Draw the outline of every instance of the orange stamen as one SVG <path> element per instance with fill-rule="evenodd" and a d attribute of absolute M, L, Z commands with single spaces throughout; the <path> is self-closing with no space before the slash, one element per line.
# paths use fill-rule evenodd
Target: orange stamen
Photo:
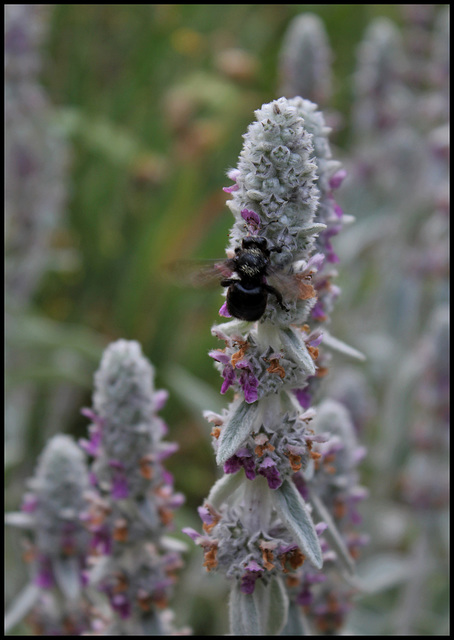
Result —
<path fill-rule="evenodd" d="M 343 518 L 346 514 L 346 504 L 340 500 L 336 500 L 338 501 L 335 501 L 333 510 L 336 518 L 339 519 Z"/>
<path fill-rule="evenodd" d="M 115 522 L 113 534 L 113 540 L 120 542 L 125 542 L 128 537 L 128 524 L 125 518 L 120 518 Z"/>
<path fill-rule="evenodd" d="M 286 576 L 286 582 L 289 588 L 292 588 L 297 586 L 300 584 L 300 580 L 298 576 L 296 575 L 290 575 Z"/>
<path fill-rule="evenodd" d="M 211 547 L 207 547 L 204 552 L 204 556 L 205 560 L 203 564 L 207 569 L 207 571 L 211 571 L 213 569 L 217 567 L 217 545 L 213 544 Z"/>
<path fill-rule="evenodd" d="M 275 358 L 269 359 L 270 365 L 266 370 L 270 373 L 277 373 L 281 378 L 282 379 L 286 376 L 284 368 L 280 365 L 279 364 L 279 359 Z"/>
<path fill-rule="evenodd" d="M 289 452 L 286 452 L 286 454 L 289 459 L 290 465 L 293 471 L 295 471 L 295 472 L 300 470 L 302 466 L 301 460 L 301 456 L 300 455 L 296 455 Z"/>
<path fill-rule="evenodd" d="M 238 351 L 234 353 L 231 357 L 231 363 L 234 368 L 238 362 L 242 360 L 245 354 L 245 353 L 249 347 L 249 343 L 246 341 L 241 341 L 240 340 L 236 341 L 236 343 L 240 347 Z"/>
<path fill-rule="evenodd" d="M 153 471 L 152 462 L 148 456 L 144 456 L 140 461 L 139 464 L 140 470 L 140 474 L 146 479 L 151 479 L 153 476 Z"/>
<path fill-rule="evenodd" d="M 274 558 L 273 552 L 271 549 L 263 548 L 260 544 L 259 546 L 261 547 L 262 551 L 262 557 L 264 569 L 271 570 L 276 566 L 273 562 Z"/>
<path fill-rule="evenodd" d="M 113 593 L 117 594 L 123 592 L 127 589 L 128 585 L 128 580 L 125 574 L 119 572 L 115 574 L 115 583 L 113 586 Z"/>
<path fill-rule="evenodd" d="M 317 360 L 319 354 L 319 350 L 318 347 L 314 347 L 309 345 L 307 345 L 307 349 L 311 357 L 314 361 Z"/>
<path fill-rule="evenodd" d="M 286 567 L 287 561 L 293 571 L 294 570 L 301 566 L 304 562 L 306 557 L 298 547 L 285 553 L 280 556 L 280 560 L 284 573 L 288 573 L 290 570 Z"/>
<path fill-rule="evenodd" d="M 215 511 L 213 507 L 205 502 L 204 506 L 207 510 L 212 518 L 212 522 L 210 523 L 206 523 L 204 522 L 202 526 L 204 531 L 208 533 L 214 528 L 219 521 L 221 517 L 219 513 Z"/>

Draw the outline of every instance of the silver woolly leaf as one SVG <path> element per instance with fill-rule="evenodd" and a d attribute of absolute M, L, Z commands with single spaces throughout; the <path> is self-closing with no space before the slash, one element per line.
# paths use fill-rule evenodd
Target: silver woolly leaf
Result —
<path fill-rule="evenodd" d="M 233 474 L 226 474 L 221 478 L 217 480 L 211 489 L 206 501 L 215 508 L 219 508 L 227 498 L 235 492 L 240 486 L 243 483 L 244 479 L 243 475 L 239 473 Z"/>
<path fill-rule="evenodd" d="M 285 330 L 280 330 L 280 337 L 283 345 L 291 355 L 292 359 L 296 361 L 300 366 L 302 371 L 307 377 L 315 375 L 315 367 L 314 362 L 309 353 L 303 340 L 293 329 L 290 328 Z"/>
<path fill-rule="evenodd" d="M 22 620 L 28 613 L 36 603 L 40 595 L 40 589 L 37 585 L 30 583 L 16 596 L 5 616 L 4 623 L 4 631 L 6 633 Z"/>
<path fill-rule="evenodd" d="M 341 534 L 337 528 L 328 510 L 318 496 L 312 493 L 311 498 L 311 503 L 314 509 L 315 514 L 327 525 L 327 529 L 324 534 L 329 541 L 330 545 L 335 552 L 337 557 L 337 559 L 344 569 L 351 575 L 355 575 L 355 566 L 354 561 L 350 554 Z"/>
<path fill-rule="evenodd" d="M 352 358 L 356 360 L 362 361 L 366 361 L 366 356 L 356 349 L 352 347 L 344 342 L 330 335 L 324 328 L 323 345 L 327 348 Z"/>
<path fill-rule="evenodd" d="M 285 636 L 290 636 L 313 635 L 309 631 L 307 627 L 307 622 L 302 614 L 301 608 L 294 602 L 290 602 L 289 606 L 288 613 L 287 621 L 283 630 L 280 635 Z"/>
<path fill-rule="evenodd" d="M 256 606 L 256 601 L 251 594 L 245 594 L 241 592 L 239 582 L 236 580 L 231 590 L 229 606 L 230 626 L 231 634 L 240 636 L 249 635 L 263 635 L 263 631 L 261 625 L 261 621 Z"/>
<path fill-rule="evenodd" d="M 237 408 L 233 415 L 225 425 L 222 430 L 216 460 L 218 465 L 225 463 L 229 458 L 235 454 L 249 435 L 255 423 L 258 409 L 258 403 L 247 404 L 244 400 Z"/>
<path fill-rule="evenodd" d="M 281 578 L 277 577 L 270 581 L 267 585 L 261 580 L 256 581 L 253 596 L 259 616 L 262 621 L 263 635 L 279 635 L 283 629 L 287 619 L 289 603 L 289 599 L 285 588 Z"/>
<path fill-rule="evenodd" d="M 71 600 L 77 600 L 81 594 L 80 573 L 79 559 L 73 556 L 71 557 L 65 557 L 61 556 L 59 557 L 52 558 L 52 571 L 58 586 L 66 599 Z"/>
<path fill-rule="evenodd" d="M 7 525 L 13 526 L 24 529 L 34 529 L 36 525 L 35 519 L 33 515 L 26 513 L 18 512 L 6 513 L 4 520 Z"/>
<path fill-rule="evenodd" d="M 323 564 L 322 553 L 318 536 L 316 532 L 312 519 L 301 496 L 292 482 L 286 479 L 281 486 L 276 490 L 272 492 L 272 498 L 275 508 L 284 524 L 291 532 L 295 539 L 296 544 L 300 547 L 302 551 L 316 568 L 321 569 Z"/>

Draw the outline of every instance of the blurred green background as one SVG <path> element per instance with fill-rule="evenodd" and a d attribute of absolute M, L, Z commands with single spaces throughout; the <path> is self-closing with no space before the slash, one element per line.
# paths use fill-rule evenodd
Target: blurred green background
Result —
<path fill-rule="evenodd" d="M 47 40 L 42 80 L 56 111 L 59 126 L 69 136 L 71 158 L 66 218 L 52 236 L 52 249 L 71 251 L 71 265 L 46 272 L 33 302 L 33 310 L 50 322 L 35 331 L 48 332 L 49 349 L 62 343 L 82 352 L 88 364 L 77 380 L 84 391 L 84 404 L 90 404 L 92 377 L 105 344 L 120 337 L 139 341 L 157 371 L 157 385 L 170 388 L 172 398 L 163 412 L 170 426 L 170 437 L 180 443 L 180 451 L 169 461 L 179 486 L 184 486 L 191 508 L 198 504 L 210 485 L 215 471 L 210 447 L 202 432 L 210 429 L 196 412 L 189 413 L 184 391 L 173 368 L 182 368 L 218 391 L 220 379 L 206 353 L 217 343 L 209 331 L 222 301 L 219 290 L 204 291 L 178 287 L 166 277 L 164 265 L 177 259 L 222 257 L 232 219 L 222 187 L 231 184 L 224 173 L 237 162 L 245 130 L 253 118 L 253 110 L 277 96 L 279 51 L 288 22 L 302 11 L 312 11 L 323 17 L 335 56 L 333 63 L 336 91 L 331 105 L 348 115 L 355 48 L 372 16 L 381 15 L 399 16 L 393 5 L 219 5 L 55 5 Z M 53 377 L 51 358 L 32 370 L 16 371 L 11 383 L 39 380 L 43 392 L 66 372 L 58 367 Z M 27 464 L 41 448 L 42 412 L 37 408 L 32 425 L 34 448 L 27 451 Z M 62 428 L 78 435 L 85 433 L 85 420 L 76 412 Z M 236 48 L 243 52 L 240 65 L 229 59 L 228 51 Z M 15 472 L 30 474 L 28 464 Z"/>
<path fill-rule="evenodd" d="M 203 380 L 217 393 L 220 379 L 206 353 L 217 343 L 209 332 L 222 302 L 219 290 L 209 291 L 178 287 L 165 276 L 165 264 L 181 258 L 215 258 L 223 256 L 232 219 L 222 187 L 231 184 L 224 173 L 235 164 L 242 145 L 242 136 L 260 105 L 278 97 L 278 56 L 285 30 L 292 17 L 307 10 L 322 16 L 335 56 L 333 64 L 336 91 L 331 104 L 348 118 L 356 46 L 372 16 L 387 15 L 398 18 L 397 7 L 390 5 L 55 5 L 44 53 L 43 83 L 57 111 L 58 124 L 70 139 L 70 174 L 66 218 L 52 236 L 52 248 L 71 250 L 72 263 L 64 269 L 57 268 L 45 274 L 33 303 L 34 310 L 53 324 L 41 328 L 57 341 L 56 331 L 72 328 L 71 336 L 63 333 L 59 340 L 72 339 L 74 349 L 84 349 L 87 366 L 78 380 L 84 390 L 84 404 L 90 404 L 91 379 L 104 345 L 120 337 L 139 341 L 157 371 L 157 385 L 170 388 L 172 398 L 163 412 L 170 426 L 170 437 L 180 442 L 180 451 L 169 461 L 179 486 L 184 486 L 191 508 L 198 504 L 212 482 L 214 470 L 211 449 L 201 432 L 210 428 L 189 409 L 173 368 L 177 366 Z M 54 383 L 51 364 L 40 363 L 39 371 L 21 371 L 21 378 L 42 378 L 43 392 Z M 85 420 L 76 413 L 63 428 L 78 435 L 85 432 Z M 228 58 L 230 49 L 239 49 L 243 56 L 239 65 Z M 39 435 L 42 416 L 37 410 L 32 430 Z M 34 451 L 27 452 L 33 456 L 44 444 L 36 434 Z"/>
<path fill-rule="evenodd" d="M 81 406 L 90 406 L 93 376 L 105 345 L 119 338 L 137 340 L 156 369 L 156 387 L 170 390 L 170 399 L 162 414 L 169 426 L 169 440 L 179 442 L 179 451 L 166 462 L 174 476 L 176 489 L 184 492 L 187 500 L 178 517 L 177 526 L 198 526 L 196 512 L 218 474 L 209 438 L 210 429 L 200 411 L 224 406 L 228 400 L 219 396 L 220 378 L 206 352 L 218 344 L 209 332 L 222 302 L 220 290 L 209 291 L 177 286 L 165 276 L 165 264 L 180 259 L 223 257 L 232 218 L 222 187 L 230 184 L 225 171 L 236 165 L 244 134 L 255 109 L 279 96 L 278 56 L 286 29 L 293 16 L 310 11 L 323 19 L 333 53 L 334 94 L 329 107 L 343 114 L 344 125 L 333 138 L 336 158 L 348 153 L 349 126 L 355 51 L 372 17 L 387 16 L 400 23 L 399 5 L 210 4 L 96 5 L 54 5 L 45 51 L 42 81 L 55 108 L 55 122 L 70 142 L 69 190 L 65 217 L 52 235 L 50 251 L 72 257 L 63 266 L 58 262 L 44 275 L 27 314 L 14 329 L 16 345 L 31 356 L 8 374 L 7 393 L 22 385 L 33 384 L 35 399 L 27 422 L 22 452 L 6 465 L 7 508 L 16 509 L 39 452 L 54 428 L 48 420 L 50 399 L 58 382 L 68 393 L 68 402 L 59 414 L 58 430 L 85 437 L 87 420 L 78 413 Z M 214 619 L 225 613 L 202 607 L 200 615 L 191 619 L 195 634 L 218 628 Z M 190 548 L 201 574 L 201 554 Z M 22 577 L 12 580 L 12 592 Z"/>

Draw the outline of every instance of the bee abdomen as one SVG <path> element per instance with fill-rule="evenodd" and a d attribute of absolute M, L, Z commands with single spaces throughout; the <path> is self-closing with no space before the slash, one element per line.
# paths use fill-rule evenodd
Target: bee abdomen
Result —
<path fill-rule="evenodd" d="M 267 292 L 261 287 L 246 288 L 238 282 L 230 285 L 227 294 L 227 309 L 232 316 L 242 320 L 253 321 L 260 319 L 266 310 L 267 298 Z"/>

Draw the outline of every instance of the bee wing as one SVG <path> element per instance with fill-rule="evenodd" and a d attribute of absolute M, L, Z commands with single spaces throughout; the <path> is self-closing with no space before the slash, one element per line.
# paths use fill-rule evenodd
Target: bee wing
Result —
<path fill-rule="evenodd" d="M 300 274 L 284 271 L 281 269 L 276 268 L 272 269 L 269 269 L 267 275 L 267 281 L 281 293 L 284 299 L 293 300 L 301 299 L 302 300 L 315 297 L 315 291 L 312 285 L 308 279 Z"/>
<path fill-rule="evenodd" d="M 170 263 L 166 269 L 172 280 L 183 285 L 187 285 L 195 287 L 207 287 L 219 285 L 222 280 L 231 276 L 234 271 L 234 262 L 230 259 L 223 259 L 221 260 L 181 260 Z"/>

